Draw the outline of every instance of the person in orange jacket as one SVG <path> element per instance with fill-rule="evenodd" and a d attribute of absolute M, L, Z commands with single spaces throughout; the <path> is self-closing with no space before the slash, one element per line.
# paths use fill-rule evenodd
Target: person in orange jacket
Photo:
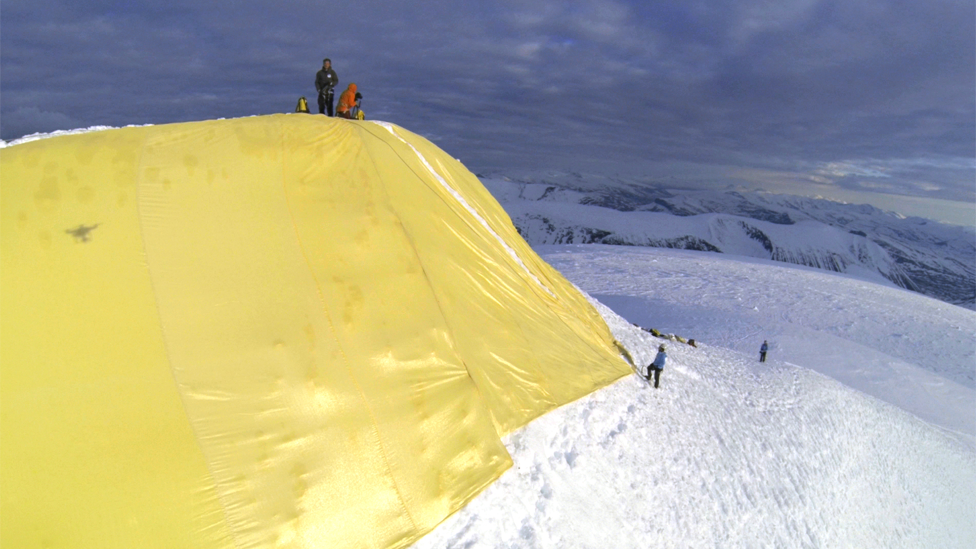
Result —
<path fill-rule="evenodd" d="M 350 83 L 345 91 L 341 94 L 336 111 L 337 116 L 350 119 L 354 118 L 354 113 L 353 108 L 356 104 L 355 94 L 356 96 L 357 87 L 355 83 Z"/>

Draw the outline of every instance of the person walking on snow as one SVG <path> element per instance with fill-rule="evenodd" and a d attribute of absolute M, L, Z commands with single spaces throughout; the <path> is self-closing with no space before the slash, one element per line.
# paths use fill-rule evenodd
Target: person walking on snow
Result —
<path fill-rule="evenodd" d="M 336 115 L 340 117 L 352 119 L 355 118 L 353 109 L 357 103 L 355 97 L 357 90 L 357 85 L 354 83 L 350 83 L 345 91 L 341 94 L 336 111 Z"/>
<path fill-rule="evenodd" d="M 319 114 L 325 114 L 328 110 L 328 116 L 333 116 L 334 93 L 334 88 L 338 83 L 338 79 L 336 73 L 331 67 L 331 60 L 327 58 L 323 60 L 323 66 L 316 76 L 315 84 L 318 95 Z"/>
<path fill-rule="evenodd" d="M 665 345 L 661 344 L 658 349 L 658 353 L 652 363 L 648 367 L 647 379 L 649 383 L 653 372 L 654 380 L 654 387 L 659 388 L 659 380 L 661 372 L 664 368 L 667 357 Z"/>
<path fill-rule="evenodd" d="M 765 362 L 768 349 L 768 344 L 766 340 L 765 339 L 762 345 L 761 344 L 760 353 L 760 362 Z"/>

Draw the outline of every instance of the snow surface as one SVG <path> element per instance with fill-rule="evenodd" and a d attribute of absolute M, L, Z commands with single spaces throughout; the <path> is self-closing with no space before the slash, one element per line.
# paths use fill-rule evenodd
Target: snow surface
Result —
<path fill-rule="evenodd" d="M 641 366 L 649 363 L 660 340 L 632 324 L 696 339 L 698 347 L 668 341 L 669 359 L 657 390 L 635 375 L 539 418 L 504 440 L 516 465 L 475 500 L 413 546 L 417 549 L 450 548 L 841 547 L 876 548 L 970 548 L 976 546 L 976 397 L 973 389 L 976 313 L 902 290 L 838 275 L 759 260 L 680 250 L 589 245 L 539 247 L 544 258 L 590 295 L 615 334 Z M 758 347 L 767 338 L 772 346 L 767 363 L 757 363 Z"/>
<path fill-rule="evenodd" d="M 863 392 L 900 407 L 932 423 L 976 438 L 976 312 L 907 291 L 819 270 L 763 260 L 697 252 L 628 247 L 584 246 L 586 254 L 560 252 L 559 248 L 541 247 L 550 263 L 630 322 L 755 356 L 763 340 L 769 340 L 771 358 L 819 371 Z M 621 268 L 631 272 L 633 276 L 620 277 Z"/>

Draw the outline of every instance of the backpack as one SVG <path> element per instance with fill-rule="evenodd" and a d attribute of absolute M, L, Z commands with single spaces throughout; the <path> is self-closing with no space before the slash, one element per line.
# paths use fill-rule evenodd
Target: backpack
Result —
<path fill-rule="evenodd" d="M 295 111 L 297 113 L 309 113 L 309 110 L 306 98 L 303 96 L 301 96 L 298 101 Z"/>

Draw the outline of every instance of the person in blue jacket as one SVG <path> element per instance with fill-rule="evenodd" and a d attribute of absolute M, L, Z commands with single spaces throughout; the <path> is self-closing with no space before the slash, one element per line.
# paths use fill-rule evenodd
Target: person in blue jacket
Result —
<path fill-rule="evenodd" d="M 665 344 L 661 344 L 658 349 L 658 353 L 652 363 L 648 367 L 647 379 L 649 383 L 653 372 L 654 380 L 654 387 L 658 389 L 659 385 L 660 374 L 664 368 L 667 357 Z"/>
<path fill-rule="evenodd" d="M 761 344 L 760 353 L 760 362 L 765 362 L 768 349 L 768 343 L 765 339 L 762 345 Z"/>

